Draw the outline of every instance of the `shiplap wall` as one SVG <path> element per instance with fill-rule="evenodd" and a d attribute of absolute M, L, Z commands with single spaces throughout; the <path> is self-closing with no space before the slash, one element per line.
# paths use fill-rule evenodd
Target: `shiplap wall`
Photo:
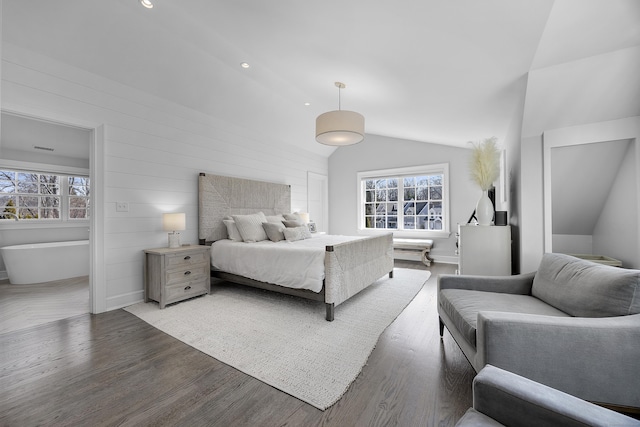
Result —
<path fill-rule="evenodd" d="M 204 172 L 289 184 L 292 189 L 292 209 L 305 209 L 307 205 L 307 171 L 327 175 L 327 159 L 277 140 L 277 136 L 262 135 L 124 86 L 4 42 L 2 52 L 2 108 L 77 125 L 104 126 L 104 205 L 95 207 L 104 213 L 104 249 L 106 281 L 106 308 L 110 310 L 143 300 L 143 248 L 167 246 L 167 234 L 161 230 L 161 212 L 187 212 L 187 230 L 182 233 L 182 243 L 197 243 L 197 174 Z M 116 212 L 116 201 L 129 202 L 129 212 Z"/>

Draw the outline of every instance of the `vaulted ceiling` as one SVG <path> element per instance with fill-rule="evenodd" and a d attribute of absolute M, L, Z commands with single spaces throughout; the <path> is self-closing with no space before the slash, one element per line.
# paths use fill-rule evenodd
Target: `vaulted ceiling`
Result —
<path fill-rule="evenodd" d="M 496 135 L 502 141 L 512 124 L 514 113 L 526 103 L 524 129 L 534 133 L 564 124 L 557 115 L 548 112 L 558 85 L 585 85 L 571 77 L 553 80 L 555 65 L 640 46 L 640 3 L 636 0 L 401 0 L 393 2 L 378 0 L 271 1 L 245 0 L 154 0 L 154 9 L 144 9 L 137 0 L 88 1 L 84 0 L 2 0 L 2 40 L 193 109 L 247 127 L 262 134 L 328 156 L 333 150 L 314 141 L 315 117 L 323 112 L 337 109 L 338 94 L 333 82 L 342 81 L 348 86 L 342 93 L 342 108 L 361 112 L 366 118 L 366 133 L 461 146 L 470 141 Z M 640 97 L 627 94 L 619 113 L 632 115 Z M 533 88 L 521 83 L 534 71 L 539 71 Z M 626 91 L 639 91 L 637 80 Z M 614 78 L 629 79 L 615 71 Z M 239 66 L 243 61 L 251 65 L 246 69 Z"/>

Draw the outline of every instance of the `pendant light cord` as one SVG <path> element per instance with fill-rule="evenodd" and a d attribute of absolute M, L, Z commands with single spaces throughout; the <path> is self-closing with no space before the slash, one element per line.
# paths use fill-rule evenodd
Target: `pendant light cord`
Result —
<path fill-rule="evenodd" d="M 339 112 L 341 109 L 341 89 L 346 87 L 346 85 L 344 83 L 340 82 L 335 82 L 335 86 L 338 88 L 339 92 Z"/>

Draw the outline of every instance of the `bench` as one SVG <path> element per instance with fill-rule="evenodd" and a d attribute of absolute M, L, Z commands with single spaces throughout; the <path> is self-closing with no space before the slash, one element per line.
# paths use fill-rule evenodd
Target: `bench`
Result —
<path fill-rule="evenodd" d="M 430 266 L 432 260 L 429 256 L 430 249 L 433 245 L 433 240 L 427 239 L 396 238 L 393 239 L 394 257 L 396 259 L 421 261 L 425 266 Z"/>

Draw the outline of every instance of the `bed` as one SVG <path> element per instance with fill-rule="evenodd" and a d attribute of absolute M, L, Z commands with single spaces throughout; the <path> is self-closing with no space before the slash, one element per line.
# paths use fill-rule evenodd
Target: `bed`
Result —
<path fill-rule="evenodd" d="M 229 242 L 227 228 L 223 221 L 229 217 L 262 213 L 267 216 L 272 216 L 291 213 L 291 188 L 287 185 L 201 173 L 198 184 L 198 229 L 200 244 L 212 245 L 212 277 L 227 281 L 323 302 L 326 308 L 326 320 L 334 321 L 336 307 L 368 286 L 384 275 L 393 276 L 393 237 L 391 233 L 376 236 L 356 237 L 314 235 L 312 239 L 306 239 L 299 245 L 277 242 L 257 242 L 258 244 L 239 242 Z M 223 251 L 230 253 L 231 249 L 241 251 L 253 245 L 264 251 L 293 250 L 294 246 L 307 248 L 323 244 L 320 254 L 323 269 L 320 289 L 315 289 L 291 287 L 291 283 L 283 284 L 279 280 L 265 281 L 217 268 L 214 248 L 221 245 L 227 245 Z M 243 255 L 239 251 L 229 257 L 237 263 L 246 258 L 248 264 L 254 264 L 257 255 Z"/>

